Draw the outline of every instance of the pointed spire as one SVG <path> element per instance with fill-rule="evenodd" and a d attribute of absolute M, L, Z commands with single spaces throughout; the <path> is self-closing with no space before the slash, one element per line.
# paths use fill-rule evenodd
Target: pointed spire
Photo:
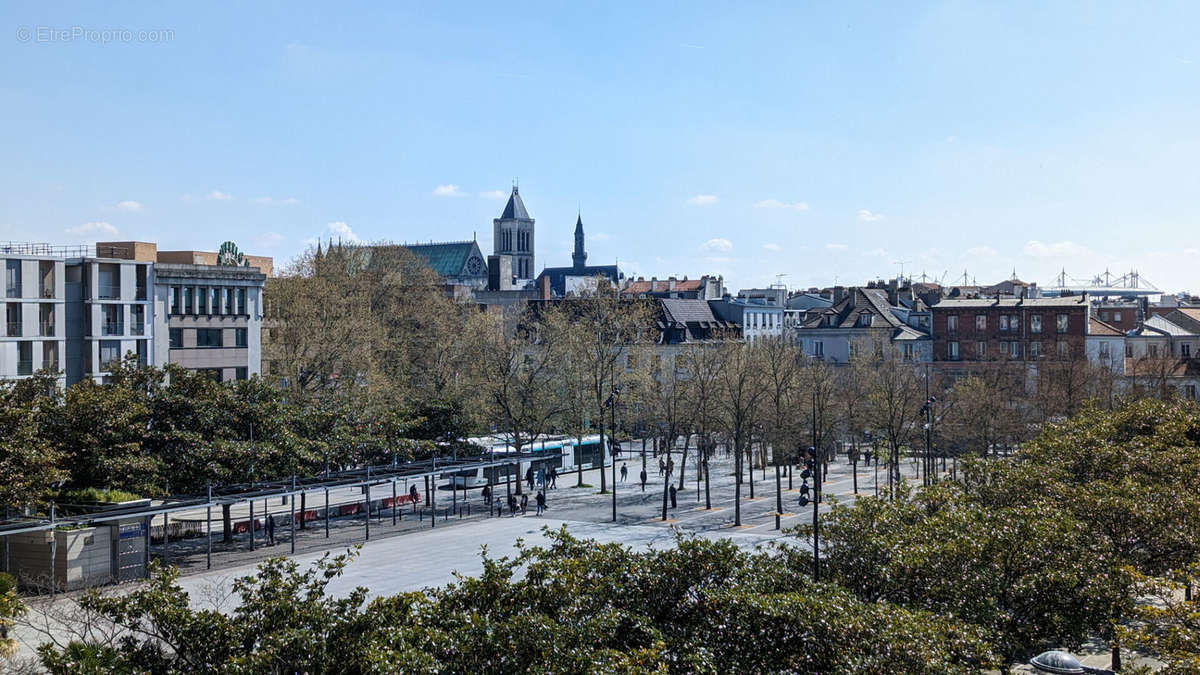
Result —
<path fill-rule="evenodd" d="M 587 255 L 584 244 L 585 238 L 581 216 L 581 212 L 577 216 L 577 221 L 574 233 L 574 240 L 573 265 L 576 270 L 582 270 L 586 265 Z"/>

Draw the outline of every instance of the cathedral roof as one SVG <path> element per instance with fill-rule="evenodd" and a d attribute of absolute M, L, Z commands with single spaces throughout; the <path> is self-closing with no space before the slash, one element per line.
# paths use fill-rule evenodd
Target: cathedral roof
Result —
<path fill-rule="evenodd" d="M 453 277 L 461 274 L 469 258 L 473 255 L 483 258 L 475 241 L 453 242 L 406 245 L 413 253 L 424 259 L 431 268 L 442 277 Z"/>
<path fill-rule="evenodd" d="M 518 187 L 514 186 L 512 192 L 500 219 L 514 219 L 527 220 L 531 219 L 519 194 Z"/>

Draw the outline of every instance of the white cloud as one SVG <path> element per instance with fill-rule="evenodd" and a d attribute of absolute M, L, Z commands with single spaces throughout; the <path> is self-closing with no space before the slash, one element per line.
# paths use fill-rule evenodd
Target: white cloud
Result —
<path fill-rule="evenodd" d="M 206 196 L 207 200 L 224 201 L 232 200 L 233 196 L 228 193 L 222 192 L 216 189 L 212 189 Z"/>
<path fill-rule="evenodd" d="M 809 211 L 809 206 L 805 202 L 786 202 L 775 199 L 766 199 L 753 204 L 753 208 L 784 209 L 792 209 L 798 211 Z"/>
<path fill-rule="evenodd" d="M 285 241 L 287 239 L 282 234 L 275 232 L 267 232 L 259 235 L 255 240 L 256 245 L 260 248 L 271 248 Z"/>
<path fill-rule="evenodd" d="M 118 229 L 114 226 L 107 222 L 88 222 L 75 227 L 66 229 L 67 234 L 90 236 L 91 235 L 98 235 L 115 236 L 119 234 Z"/>
<path fill-rule="evenodd" d="M 886 217 L 882 214 L 873 212 L 866 209 L 858 209 L 857 216 L 860 221 L 867 222 L 873 222 L 882 220 Z"/>
<path fill-rule="evenodd" d="M 697 206 L 709 206 L 717 203 L 718 199 L 716 195 L 698 194 L 688 200 L 688 203 Z"/>
<path fill-rule="evenodd" d="M 508 196 L 508 194 L 502 190 L 492 190 L 478 193 L 480 198 L 494 200 L 501 200 Z"/>
<path fill-rule="evenodd" d="M 1023 250 L 1024 255 L 1032 257 L 1047 258 L 1069 257 L 1090 255 L 1090 251 L 1085 247 L 1072 241 L 1064 241 L 1046 244 L 1037 240 L 1031 240 L 1025 246 Z"/>
<path fill-rule="evenodd" d="M 776 243 L 764 243 L 762 248 L 769 251 L 782 251 L 782 247 Z"/>
<path fill-rule="evenodd" d="M 295 198 L 290 198 L 276 199 L 268 196 L 264 196 L 255 199 L 254 201 L 259 204 L 266 205 L 277 205 L 290 206 L 298 204 L 299 200 Z"/>
<path fill-rule="evenodd" d="M 707 250 L 714 251 L 728 252 L 733 248 L 733 244 L 730 240 L 722 238 L 713 238 L 703 244 L 703 248 Z"/>
<path fill-rule="evenodd" d="M 139 202 L 131 200 L 127 200 L 116 203 L 116 208 L 119 210 L 129 212 L 134 212 L 134 213 L 143 211 L 143 205 Z"/>
<path fill-rule="evenodd" d="M 596 241 L 606 241 L 611 239 L 612 237 L 610 234 L 602 232 L 595 233 L 587 234 L 587 238 Z"/>
<path fill-rule="evenodd" d="M 997 255 L 997 251 L 989 246 L 983 245 L 970 248 L 965 252 L 967 257 L 992 257 Z"/>
<path fill-rule="evenodd" d="M 862 252 L 862 255 L 868 257 L 888 257 L 888 252 L 881 248 L 877 248 Z"/>
<path fill-rule="evenodd" d="M 332 234 L 337 236 L 342 239 L 352 243 L 356 243 L 362 241 L 345 222 L 337 221 L 339 222 L 332 222 L 327 225 L 328 231 Z"/>
<path fill-rule="evenodd" d="M 826 250 L 835 251 L 843 251 L 848 249 L 848 245 L 837 243 L 830 243 L 825 246 Z"/>
<path fill-rule="evenodd" d="M 462 192 L 456 184 L 444 184 L 436 186 L 432 192 L 432 196 L 443 197 L 462 197 L 466 194 Z"/>

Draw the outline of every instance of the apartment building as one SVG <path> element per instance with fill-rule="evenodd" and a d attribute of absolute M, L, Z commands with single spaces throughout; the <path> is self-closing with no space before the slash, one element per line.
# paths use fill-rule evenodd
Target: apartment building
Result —
<path fill-rule="evenodd" d="M 932 307 L 934 361 L 950 367 L 955 363 L 1006 360 L 1034 361 L 1045 358 L 1083 358 L 1086 354 L 1086 339 L 1091 308 L 1086 295 L 1049 298 L 1002 298 L 945 299 Z"/>
<path fill-rule="evenodd" d="M 150 293 L 154 277 L 154 262 L 134 259 L 135 250 L 112 246 L 107 249 L 97 248 L 98 256 L 86 256 L 68 259 L 65 266 L 67 347 L 65 366 L 66 384 L 70 385 L 87 378 L 103 382 L 109 367 L 129 354 L 134 354 L 141 365 L 161 365 L 152 355 L 152 313 Z"/>
<path fill-rule="evenodd" d="M 155 332 L 160 336 L 155 347 L 158 362 L 177 364 L 191 370 L 206 373 L 218 381 L 243 380 L 261 371 L 261 353 L 262 293 L 267 278 L 258 268 L 239 266 L 177 264 L 159 264 L 155 266 L 156 280 L 154 290 Z"/>
<path fill-rule="evenodd" d="M 63 357 L 66 352 L 65 269 L 67 250 L 42 244 L 0 243 L 0 268 L 4 272 L 3 323 L 0 333 L 0 379 L 14 379 L 27 377 L 40 370 L 61 371 Z M 60 384 L 65 384 L 65 379 L 60 377 Z"/>

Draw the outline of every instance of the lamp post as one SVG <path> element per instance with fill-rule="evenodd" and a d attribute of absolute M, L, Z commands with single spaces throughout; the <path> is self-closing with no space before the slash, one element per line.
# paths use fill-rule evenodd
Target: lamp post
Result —
<path fill-rule="evenodd" d="M 616 430 L 615 413 L 618 391 L 614 383 L 612 392 L 604 404 L 610 409 L 612 436 L 615 442 L 616 436 Z M 617 504 L 616 485 L 617 481 L 616 474 L 617 469 L 616 464 L 616 454 L 614 451 L 612 462 L 612 518 L 613 522 L 617 522 Z"/>
<path fill-rule="evenodd" d="M 815 448 L 810 446 L 806 467 L 801 473 L 802 483 L 800 490 L 799 505 L 804 508 L 810 501 L 808 496 L 809 490 L 807 479 L 813 477 L 813 488 L 813 575 L 814 581 L 819 580 L 820 571 L 819 556 L 819 504 L 821 500 L 821 487 L 822 483 L 821 466 L 816 457 Z"/>

